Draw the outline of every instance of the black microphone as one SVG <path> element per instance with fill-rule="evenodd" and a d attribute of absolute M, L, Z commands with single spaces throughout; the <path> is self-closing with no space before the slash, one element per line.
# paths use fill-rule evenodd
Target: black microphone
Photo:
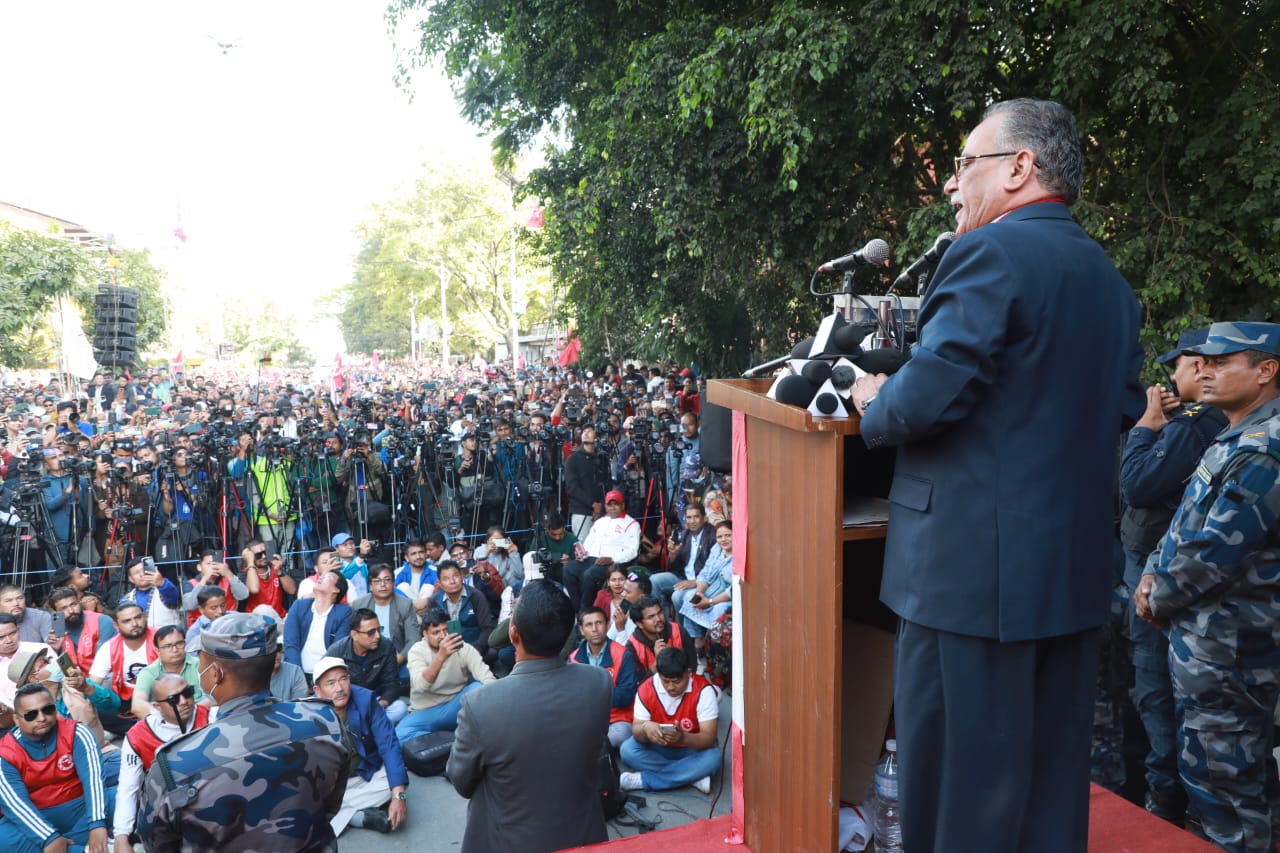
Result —
<path fill-rule="evenodd" d="M 816 387 L 820 386 L 830 378 L 832 374 L 832 366 L 825 361 L 815 360 L 809 362 L 804 365 L 800 372 L 802 376 Z"/>
<path fill-rule="evenodd" d="M 809 351 L 814 341 L 813 335 L 796 344 L 789 355 L 783 356 L 748 369 L 742 375 L 746 378 L 751 378 L 770 373 L 783 366 L 792 359 L 807 359 Z"/>
<path fill-rule="evenodd" d="M 909 266 L 894 282 L 892 289 L 899 289 L 910 284 L 939 262 L 946 251 L 958 235 L 953 232 L 945 232 L 937 237 L 934 244 L 928 251 Z"/>
<path fill-rule="evenodd" d="M 836 329 L 832 336 L 832 342 L 839 354 L 853 356 L 862 353 L 861 342 L 878 330 L 879 326 L 875 321 L 863 323 L 851 323 Z"/>
<path fill-rule="evenodd" d="M 870 241 L 861 249 L 853 253 L 829 261 L 821 265 L 818 269 L 818 273 L 839 272 L 845 272 L 863 265 L 869 265 L 882 264 L 888 259 L 890 250 L 888 245 L 884 240 L 876 238 Z"/>
<path fill-rule="evenodd" d="M 774 399 L 778 402 L 805 408 L 810 404 L 816 391 L 817 387 L 799 374 L 791 374 L 780 378 L 775 386 L 775 395 Z"/>

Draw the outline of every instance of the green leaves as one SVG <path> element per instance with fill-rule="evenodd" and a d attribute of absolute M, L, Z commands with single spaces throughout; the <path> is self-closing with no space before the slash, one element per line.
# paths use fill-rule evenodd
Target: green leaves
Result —
<path fill-rule="evenodd" d="M 794 338 L 806 336 L 829 304 L 806 295 L 809 276 L 818 263 L 882 235 L 895 247 L 894 265 L 908 262 L 954 224 L 941 192 L 966 135 L 990 102 L 1025 95 L 1059 99 L 1075 112 L 1086 153 L 1085 186 L 1075 214 L 1113 257 L 1145 305 L 1151 338 L 1168 343 L 1185 326 L 1214 319 L 1278 319 L 1280 211 L 1280 90 L 1274 45 L 1280 44 L 1280 15 L 1252 0 L 1192 0 L 1154 5 L 1142 0 L 1005 0 L 976 5 L 944 0 L 866 0 L 857 4 L 787 0 L 761 3 L 629 2 L 624 6 L 548 0 L 479 0 L 426 3 L 400 1 L 399 14 L 424 16 L 421 62 L 442 55 L 459 82 L 465 108 L 514 149 L 557 121 L 562 133 L 530 184 L 555 213 L 538 242 L 583 333 L 586 354 L 691 359 L 724 374 L 784 350 Z M 857 286 L 881 293 L 891 273 L 865 269 Z"/>

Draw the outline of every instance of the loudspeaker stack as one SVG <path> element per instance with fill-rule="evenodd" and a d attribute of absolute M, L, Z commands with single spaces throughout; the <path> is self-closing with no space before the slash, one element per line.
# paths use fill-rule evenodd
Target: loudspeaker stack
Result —
<path fill-rule="evenodd" d="M 95 297 L 95 322 L 93 344 L 95 360 L 103 366 L 131 367 L 137 356 L 136 331 L 138 304 L 138 292 L 125 287 L 101 284 Z"/>

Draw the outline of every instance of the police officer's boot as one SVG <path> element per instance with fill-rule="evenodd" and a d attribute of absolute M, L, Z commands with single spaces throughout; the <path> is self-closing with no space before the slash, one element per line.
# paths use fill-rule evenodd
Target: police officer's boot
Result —
<path fill-rule="evenodd" d="M 1187 798 L 1184 791 L 1180 787 L 1162 790 L 1149 789 L 1145 796 L 1144 805 L 1145 810 L 1158 817 L 1177 826 L 1183 826 L 1187 808 Z"/>

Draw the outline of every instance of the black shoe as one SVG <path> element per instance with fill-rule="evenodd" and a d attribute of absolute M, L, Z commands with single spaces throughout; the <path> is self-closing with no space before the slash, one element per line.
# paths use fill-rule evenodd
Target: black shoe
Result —
<path fill-rule="evenodd" d="M 1184 791 L 1179 788 L 1163 790 L 1148 790 L 1145 797 L 1144 806 L 1146 811 L 1176 826 L 1183 826 L 1187 807 L 1187 798 Z"/>
<path fill-rule="evenodd" d="M 391 826 L 388 814 L 381 809 L 377 808 L 368 808 L 362 810 L 363 820 L 362 827 L 368 829 L 381 833 L 386 834 L 391 832 Z"/>

